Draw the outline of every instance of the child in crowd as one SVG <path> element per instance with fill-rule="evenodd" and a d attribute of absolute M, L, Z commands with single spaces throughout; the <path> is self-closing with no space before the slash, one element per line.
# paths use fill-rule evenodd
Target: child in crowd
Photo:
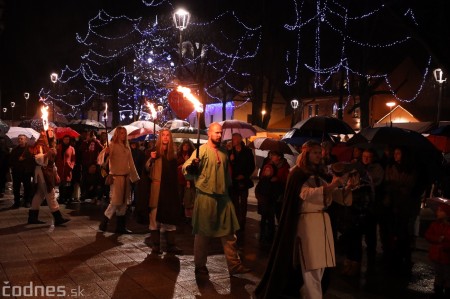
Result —
<path fill-rule="evenodd" d="M 426 232 L 425 237 L 431 244 L 429 250 L 429 258 L 433 261 L 435 268 L 435 275 L 434 288 L 435 294 L 433 298 L 450 298 L 450 224 L 449 220 L 450 214 L 450 205 L 441 202 L 436 212 L 436 219 L 430 226 Z"/>

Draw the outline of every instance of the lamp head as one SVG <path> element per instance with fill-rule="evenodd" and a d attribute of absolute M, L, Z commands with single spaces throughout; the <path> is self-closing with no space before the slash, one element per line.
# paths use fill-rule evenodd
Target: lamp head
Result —
<path fill-rule="evenodd" d="M 181 8 L 174 13 L 173 18 L 176 28 L 180 30 L 181 31 L 187 28 L 190 18 L 190 13 L 187 11 Z"/>
<path fill-rule="evenodd" d="M 440 68 L 438 68 L 434 70 L 433 73 L 435 80 L 440 84 L 444 83 L 445 81 L 446 83 L 447 78 L 442 78 L 444 77 L 444 73 L 442 69 Z"/>

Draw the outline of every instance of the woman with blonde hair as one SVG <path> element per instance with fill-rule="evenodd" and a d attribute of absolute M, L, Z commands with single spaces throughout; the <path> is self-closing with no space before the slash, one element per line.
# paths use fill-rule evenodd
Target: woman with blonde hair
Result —
<path fill-rule="evenodd" d="M 176 246 L 175 241 L 176 225 L 179 221 L 181 217 L 181 203 L 178 192 L 177 160 L 171 131 L 165 128 L 159 131 L 158 138 L 156 142 L 155 149 L 150 153 L 150 158 L 146 163 L 146 168 L 150 174 L 151 182 L 151 191 L 149 201 L 150 212 L 149 215 L 149 228 L 151 233 L 152 249 L 152 254 L 160 254 L 160 234 L 164 233 L 167 245 L 167 252 L 173 254 L 179 254 L 183 251 Z"/>
<path fill-rule="evenodd" d="M 272 298 L 279 297 L 283 294 L 303 298 L 322 298 L 322 291 L 321 283 L 325 268 L 336 266 L 334 248 L 334 243 L 330 220 L 326 210 L 332 200 L 332 192 L 345 181 L 345 177 L 334 176 L 330 184 L 324 180 L 325 173 L 322 163 L 322 152 L 321 145 L 314 141 L 308 141 L 302 147 L 301 156 L 297 160 L 296 166 L 291 169 L 285 190 L 283 210 L 265 274 L 255 292 L 256 298 Z"/>
<path fill-rule="evenodd" d="M 135 182 L 139 180 L 139 176 L 136 170 L 127 138 L 127 132 L 125 128 L 119 125 L 116 129 L 108 148 L 105 149 L 105 153 L 109 155 L 109 176 L 112 176 L 112 181 L 110 185 L 110 203 L 105 212 L 104 213 L 104 218 L 99 226 L 99 230 L 106 231 L 108 222 L 115 213 L 117 216 L 117 222 L 116 233 L 122 234 L 131 233 L 126 227 L 126 220 L 125 216 L 128 204 L 131 202 L 131 182 Z"/>

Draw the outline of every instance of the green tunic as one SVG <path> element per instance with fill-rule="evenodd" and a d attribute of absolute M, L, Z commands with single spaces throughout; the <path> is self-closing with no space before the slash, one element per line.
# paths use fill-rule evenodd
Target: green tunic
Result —
<path fill-rule="evenodd" d="M 194 179 L 195 185 L 197 190 L 192 219 L 193 233 L 209 237 L 220 237 L 232 234 L 239 229 L 239 226 L 234 207 L 228 193 L 231 182 L 231 178 L 227 153 L 224 149 L 215 150 L 207 144 L 200 146 L 200 154 L 199 175 L 193 177 L 187 173 L 186 169 L 196 157 L 196 150 L 184 164 L 182 169 L 186 179 Z"/>

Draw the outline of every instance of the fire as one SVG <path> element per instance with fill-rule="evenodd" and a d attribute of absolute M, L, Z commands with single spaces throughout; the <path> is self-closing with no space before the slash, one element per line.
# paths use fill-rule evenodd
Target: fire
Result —
<path fill-rule="evenodd" d="M 201 102 L 194 96 L 189 88 L 181 86 L 178 86 L 177 89 L 178 92 L 182 93 L 185 98 L 193 104 L 196 111 L 202 113 L 203 111 L 203 106 Z"/>
<path fill-rule="evenodd" d="M 105 104 L 104 119 L 106 120 L 108 117 L 107 111 L 108 109 L 108 105 L 106 102 Z"/>
<path fill-rule="evenodd" d="M 155 121 L 157 117 L 157 112 L 153 104 L 151 103 L 147 103 L 147 105 L 149 108 L 151 112 L 151 114 L 153 121 Z"/>
<path fill-rule="evenodd" d="M 42 106 L 41 111 L 42 115 L 43 125 L 44 131 L 47 131 L 49 127 L 48 120 L 48 106 Z"/>

